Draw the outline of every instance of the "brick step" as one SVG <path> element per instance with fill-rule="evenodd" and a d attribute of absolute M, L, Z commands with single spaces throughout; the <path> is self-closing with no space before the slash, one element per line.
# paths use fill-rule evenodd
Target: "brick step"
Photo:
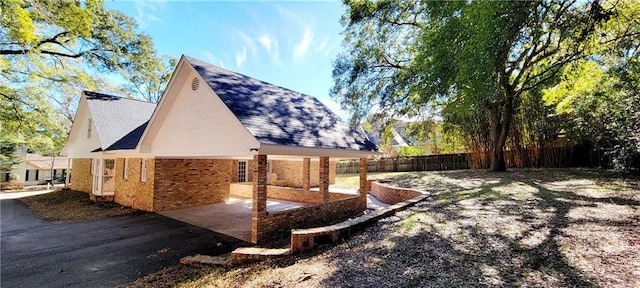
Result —
<path fill-rule="evenodd" d="M 274 249 L 254 247 L 244 247 L 242 248 L 238 248 L 231 253 L 231 258 L 230 264 L 237 264 L 249 262 L 265 260 L 265 259 L 290 255 L 290 249 L 286 248 L 280 249 Z"/>
<path fill-rule="evenodd" d="M 96 195 L 92 193 L 90 195 L 90 200 L 94 202 L 113 202 L 114 200 L 114 195 Z"/>

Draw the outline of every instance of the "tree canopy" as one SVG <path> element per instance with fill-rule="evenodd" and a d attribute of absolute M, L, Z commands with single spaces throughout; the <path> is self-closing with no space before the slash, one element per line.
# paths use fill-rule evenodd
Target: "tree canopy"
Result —
<path fill-rule="evenodd" d="M 335 84 L 331 92 L 353 115 L 353 120 L 359 120 L 372 110 L 382 119 L 401 116 L 414 117 L 435 106 L 440 107 L 445 120 L 475 138 L 478 145 L 486 148 L 491 154 L 491 170 L 506 170 L 503 151 L 514 125 L 521 125 L 519 113 L 526 113 L 528 107 L 535 107 L 541 103 L 542 90 L 557 84 L 566 68 L 579 61 L 613 53 L 624 54 L 638 37 L 638 25 L 622 24 L 628 21 L 637 21 L 629 11 L 637 10 L 633 1 L 576 1 L 569 0 L 519 1 L 403 1 L 389 0 L 375 1 L 345 1 L 347 10 L 342 19 L 347 50 L 338 56 L 333 73 Z"/>
<path fill-rule="evenodd" d="M 102 92 L 122 94 L 126 91 L 104 80 L 104 73 L 112 73 L 125 76 L 135 84 L 134 77 L 149 79 L 157 69 L 166 70 L 155 51 L 150 36 L 136 31 L 137 25 L 132 18 L 118 11 L 106 9 L 102 0 L 75 1 L 21 0 L 5 0 L 0 2 L 0 71 L 0 120 L 2 124 L 0 134 L 25 141 L 31 147 L 49 147 L 51 151 L 59 151 L 64 142 L 81 90 L 98 90 Z M 163 89 L 162 83 L 155 86 L 148 89 Z M 167 80 L 161 77 L 160 82 Z"/>

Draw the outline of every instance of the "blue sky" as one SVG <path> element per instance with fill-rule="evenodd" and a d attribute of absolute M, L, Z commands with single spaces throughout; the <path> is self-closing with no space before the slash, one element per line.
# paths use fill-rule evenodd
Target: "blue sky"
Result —
<path fill-rule="evenodd" d="M 339 110 L 339 105 L 329 99 L 329 90 L 332 84 L 331 72 L 333 62 L 341 50 L 342 30 L 339 20 L 345 10 L 340 2 L 292 2 L 268 1 L 264 2 L 228 1 L 152 1 L 116 2 L 106 1 L 106 7 L 124 12 L 137 20 L 139 29 L 152 37 L 156 48 L 160 54 L 166 54 L 176 57 L 185 54 L 252 77 L 316 97 L 345 119 L 347 114 Z"/>

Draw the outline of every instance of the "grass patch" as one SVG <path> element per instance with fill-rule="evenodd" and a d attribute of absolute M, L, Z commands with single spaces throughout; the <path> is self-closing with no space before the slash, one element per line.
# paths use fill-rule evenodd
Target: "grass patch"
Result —
<path fill-rule="evenodd" d="M 88 193 L 70 190 L 61 190 L 50 193 L 28 197 L 19 199 L 28 206 L 30 210 L 40 218 L 51 221 L 77 221 L 102 218 L 133 213 L 138 210 L 130 208 L 111 202 L 101 202 L 95 203 L 90 200 Z"/>

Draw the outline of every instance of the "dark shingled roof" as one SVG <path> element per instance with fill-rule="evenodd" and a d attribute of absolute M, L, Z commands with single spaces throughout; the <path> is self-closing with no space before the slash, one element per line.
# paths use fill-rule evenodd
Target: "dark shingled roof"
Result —
<path fill-rule="evenodd" d="M 261 143 L 293 146 L 348 149 L 364 151 L 377 151 L 376 145 L 368 140 L 362 129 L 354 129 L 347 123 L 343 121 L 316 98 L 290 90 L 221 68 L 190 57 L 184 56 L 187 60 L 246 128 Z"/>
<path fill-rule="evenodd" d="M 155 103 L 146 102 L 138 100 L 125 98 L 93 92 L 85 91 L 84 93 L 92 116 L 92 120 L 96 128 L 101 144 L 99 148 L 93 151 L 123 150 L 121 149 L 134 149 L 138 143 L 156 106 Z"/>

